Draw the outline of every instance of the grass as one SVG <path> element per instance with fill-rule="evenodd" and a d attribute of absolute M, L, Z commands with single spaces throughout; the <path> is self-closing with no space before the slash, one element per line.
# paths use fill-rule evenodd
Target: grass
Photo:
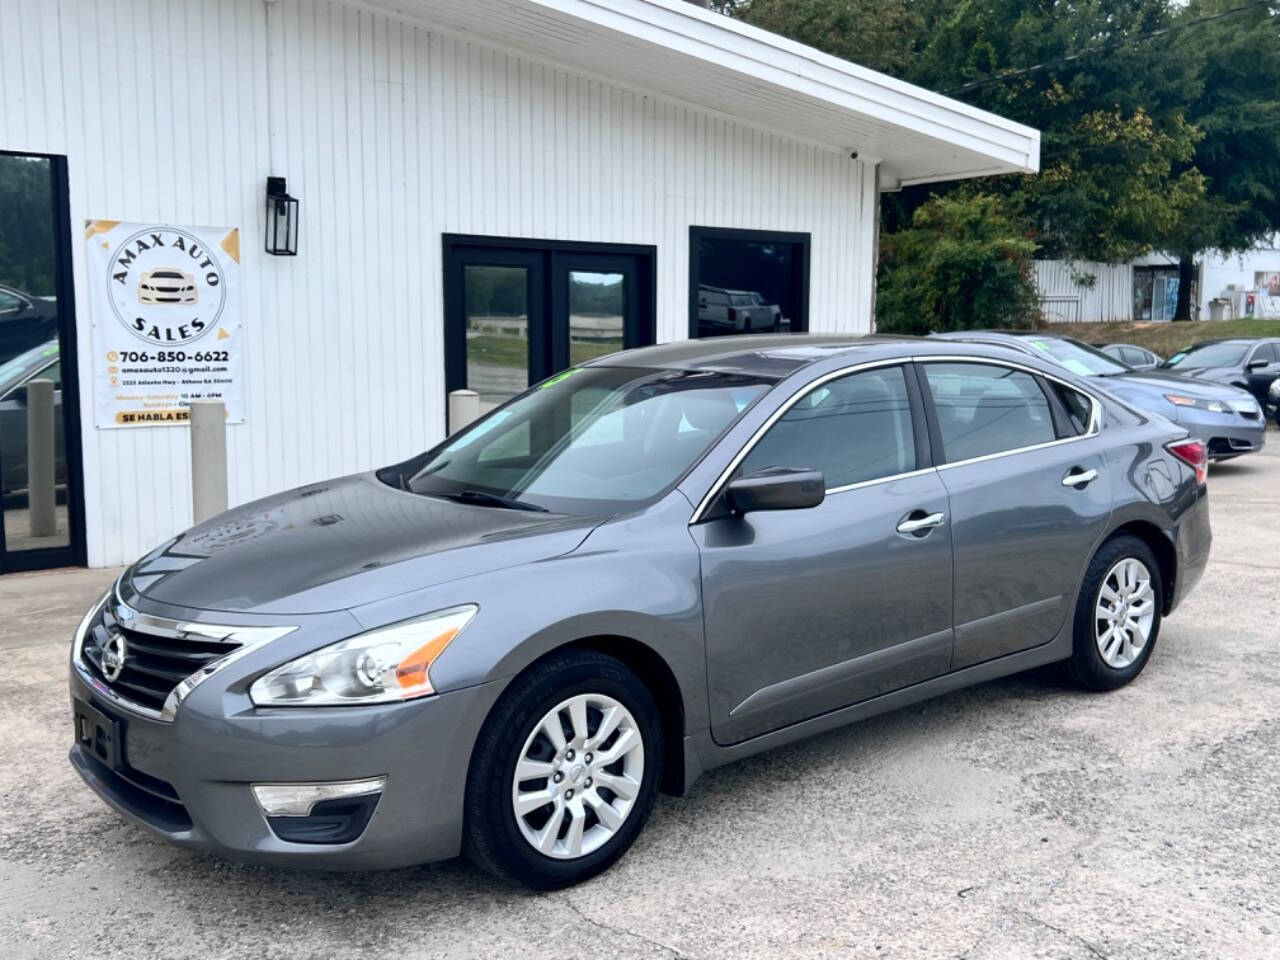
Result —
<path fill-rule="evenodd" d="M 1166 358 L 1195 343 L 1204 340 L 1239 337 L 1243 338 L 1280 337 L 1280 319 L 1262 319 L 1255 317 L 1213 322 L 1143 323 L 1087 323 L 1053 324 L 1048 329 L 1087 343 L 1128 343 L 1140 345 Z"/>
<path fill-rule="evenodd" d="M 527 364 L 528 341 L 518 338 L 484 334 L 467 339 L 467 355 L 469 360 L 501 367 L 524 368 Z M 593 341 L 572 341 L 570 345 L 571 363 L 575 364 L 622 349 L 621 339 Z"/>

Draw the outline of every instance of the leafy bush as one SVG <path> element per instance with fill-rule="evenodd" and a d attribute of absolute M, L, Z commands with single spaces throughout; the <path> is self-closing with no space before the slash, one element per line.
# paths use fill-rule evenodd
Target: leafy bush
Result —
<path fill-rule="evenodd" d="M 962 329 L 1031 327 L 1038 301 L 1030 263 L 1036 244 L 1021 232 L 999 198 L 985 193 L 959 191 L 943 197 L 934 196 L 915 211 L 910 228 L 883 236 L 876 306 L 877 328 L 882 332 L 918 334 Z"/>

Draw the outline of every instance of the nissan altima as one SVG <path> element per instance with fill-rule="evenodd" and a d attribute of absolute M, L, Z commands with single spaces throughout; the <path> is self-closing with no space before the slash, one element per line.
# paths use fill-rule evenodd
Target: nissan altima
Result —
<path fill-rule="evenodd" d="M 1182 426 L 1128 406 L 1052 361 L 993 346 L 924 339 L 775 336 L 691 341 L 614 354 L 552 376 L 427 452 L 381 470 L 315 484 L 245 505 L 187 531 L 134 563 L 79 623 L 71 651 L 72 764 L 90 788 L 129 820 L 169 842 L 256 862 L 328 868 L 392 867 L 466 854 L 497 876 L 543 889 L 578 883 L 613 864 L 638 836 L 659 791 L 683 795 L 708 768 L 947 691 L 1057 661 L 1083 689 L 1108 691 L 1134 680 L 1151 658 L 1162 624 L 1200 577 L 1210 548 L 1205 446 Z"/>

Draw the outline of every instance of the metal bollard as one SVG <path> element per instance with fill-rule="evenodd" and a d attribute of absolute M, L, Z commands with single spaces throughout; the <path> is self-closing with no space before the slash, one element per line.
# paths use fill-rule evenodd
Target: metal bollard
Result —
<path fill-rule="evenodd" d="M 27 407 L 28 507 L 30 535 L 34 537 L 51 537 L 57 534 L 55 455 L 54 383 L 49 380 L 37 379 L 29 382 L 26 387 Z"/>
<path fill-rule="evenodd" d="M 450 435 L 455 434 L 480 417 L 479 393 L 466 389 L 452 391 L 448 396 L 448 428 Z"/>
<path fill-rule="evenodd" d="M 198 400 L 190 403 L 191 465 L 193 504 L 193 522 L 198 524 L 225 511 L 228 505 L 226 433 L 226 409 L 222 401 Z"/>

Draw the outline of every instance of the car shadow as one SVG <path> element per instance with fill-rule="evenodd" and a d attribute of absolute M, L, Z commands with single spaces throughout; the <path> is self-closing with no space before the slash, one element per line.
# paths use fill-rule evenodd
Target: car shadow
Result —
<path fill-rule="evenodd" d="M 884 771 L 886 754 L 909 751 L 942 735 L 953 734 L 961 720 L 971 729 L 988 729 L 1007 721 L 1012 706 L 1086 696 L 1050 666 L 966 688 L 758 754 L 705 773 L 685 798 L 659 797 L 650 821 L 624 864 L 646 870 L 646 849 L 661 851 L 674 837 L 719 835 L 739 812 L 767 799 L 780 785 L 854 773 L 862 766 Z M 262 867 L 235 863 L 212 855 L 166 848 L 166 862 L 146 871 L 166 888 L 198 892 L 202 912 L 215 917 L 230 909 L 245 923 L 275 924 L 284 899 L 293 911 L 305 908 L 307 926 L 323 931 L 331 925 L 333 936 L 350 937 L 352 912 L 360 913 L 360 929 L 375 931 L 379 915 L 394 916 L 409 911 L 466 909 L 471 916 L 518 909 L 521 902 L 555 896 L 504 884 L 462 858 L 441 863 L 377 872 L 325 872 Z"/>

